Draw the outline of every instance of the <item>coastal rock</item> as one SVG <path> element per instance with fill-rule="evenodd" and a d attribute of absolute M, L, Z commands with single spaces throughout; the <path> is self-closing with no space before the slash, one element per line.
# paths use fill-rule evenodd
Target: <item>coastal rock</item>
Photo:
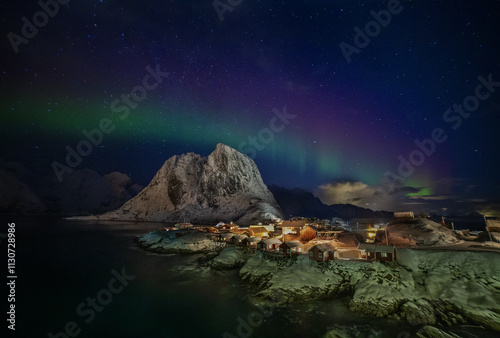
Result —
<path fill-rule="evenodd" d="M 205 233 L 199 232 L 194 232 L 188 233 L 179 238 L 175 238 L 175 232 L 159 231 L 154 231 L 142 236 L 137 237 L 136 240 L 139 246 L 149 251 L 160 253 L 205 253 L 216 249 L 214 242 L 207 237 Z"/>
<path fill-rule="evenodd" d="M 222 252 L 209 263 L 211 268 L 217 270 L 237 268 L 243 266 L 246 262 L 244 254 L 238 247 L 234 247 L 223 248 Z"/>
<path fill-rule="evenodd" d="M 456 335 L 453 333 L 447 333 L 435 327 L 428 325 L 427 325 L 417 332 L 416 336 L 419 338 L 461 338 L 460 336 Z"/>
<path fill-rule="evenodd" d="M 377 338 L 382 337 L 382 333 L 380 331 L 372 329 L 369 325 L 351 325 L 347 326 L 339 325 L 333 325 L 328 328 L 329 331 L 322 338 Z"/>
<path fill-rule="evenodd" d="M 312 262 L 304 255 L 295 260 L 276 261 L 267 259 L 258 254 L 248 260 L 239 272 L 243 281 L 255 285 L 258 291 L 256 296 L 280 304 L 319 299 L 341 294 L 351 294 L 350 308 L 363 314 L 378 317 L 390 317 L 406 321 L 411 324 L 454 325 L 469 323 L 478 325 L 500 332 L 500 290 L 498 286 L 500 274 L 496 267 L 500 266 L 500 255 L 495 253 L 479 252 L 450 252 L 403 249 L 399 249 L 398 254 L 398 262 L 389 264 L 348 261 L 333 261 L 319 264 Z"/>
<path fill-rule="evenodd" d="M 435 324 L 436 320 L 435 311 L 432 305 L 427 300 L 423 299 L 417 299 L 414 301 L 409 301 L 403 304 L 399 310 L 399 314 L 400 318 L 405 320 L 412 324 L 416 325 L 421 324 Z"/>

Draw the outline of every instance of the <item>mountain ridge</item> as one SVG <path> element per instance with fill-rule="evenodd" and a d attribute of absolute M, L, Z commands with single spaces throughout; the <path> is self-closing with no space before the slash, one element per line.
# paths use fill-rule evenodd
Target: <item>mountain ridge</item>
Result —
<path fill-rule="evenodd" d="M 288 217 L 295 217 L 299 216 L 306 217 L 315 217 L 319 218 L 330 219 L 334 217 L 338 217 L 347 220 L 354 218 L 392 218 L 394 213 L 387 211 L 375 211 L 371 209 L 359 207 L 351 204 L 339 204 L 327 205 L 321 202 L 319 198 L 313 195 L 312 193 L 300 188 L 290 189 L 271 184 L 268 188 L 273 194 L 276 200 L 281 207 L 284 213 Z"/>

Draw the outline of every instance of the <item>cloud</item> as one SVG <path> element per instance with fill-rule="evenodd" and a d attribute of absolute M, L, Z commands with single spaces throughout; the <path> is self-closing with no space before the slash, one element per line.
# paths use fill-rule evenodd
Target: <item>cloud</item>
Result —
<path fill-rule="evenodd" d="M 400 184 L 393 187 L 390 192 L 382 186 L 372 186 L 360 181 L 334 181 L 318 186 L 312 193 L 325 204 L 350 204 L 374 210 L 401 211 L 413 211 L 417 213 L 426 213 L 465 215 L 479 213 L 484 215 L 500 217 L 500 204 L 495 199 L 485 195 L 478 185 L 459 178 L 449 178 L 435 179 L 433 187 L 422 187 L 416 188 Z"/>
<path fill-rule="evenodd" d="M 380 186 L 371 186 L 359 181 L 335 181 L 318 186 L 312 193 L 324 203 L 328 205 L 335 204 L 350 204 L 375 210 L 396 210 L 402 199 L 409 193 L 415 193 L 420 191 L 420 189 L 406 186 L 400 186 L 396 187 L 390 192 L 388 192 Z"/>

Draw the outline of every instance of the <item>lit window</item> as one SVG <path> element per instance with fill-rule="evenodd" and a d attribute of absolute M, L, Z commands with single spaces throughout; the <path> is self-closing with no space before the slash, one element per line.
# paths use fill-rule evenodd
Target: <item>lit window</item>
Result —
<path fill-rule="evenodd" d="M 381 253 L 381 257 L 386 258 L 387 258 L 387 253 L 383 252 Z"/>
<path fill-rule="evenodd" d="M 301 248 L 298 248 L 298 252 L 301 252 Z"/>

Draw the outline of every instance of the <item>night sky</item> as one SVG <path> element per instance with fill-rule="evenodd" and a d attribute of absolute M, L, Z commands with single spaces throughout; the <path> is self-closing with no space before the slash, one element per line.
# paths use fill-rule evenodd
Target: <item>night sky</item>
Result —
<path fill-rule="evenodd" d="M 34 1 L 1 2 L 2 34 L 0 73 L 1 97 L 1 160 L 18 161 L 35 170 L 54 175 L 53 162 L 66 165 L 67 145 L 73 149 L 96 127 L 106 130 L 91 149 L 74 170 L 88 168 L 103 174 L 120 170 L 144 186 L 171 155 L 193 152 L 207 156 L 220 141 L 253 157 L 266 183 L 311 190 L 326 203 L 350 203 L 375 209 L 454 212 L 479 211 L 490 216 L 500 209 L 500 192 L 498 136 L 500 97 L 499 1 L 400 1 L 294 1 L 122 1 L 70 1 L 51 16 L 35 15 L 39 32 L 25 31 L 31 38 L 22 37 L 23 17 L 33 23 L 33 15 L 43 9 Z M 401 177 L 387 187 L 387 171 Z M 414 140 L 425 142 L 430 156 L 421 151 Z M 413 173 L 407 166 L 413 152 Z M 401 158 L 406 165 L 401 171 Z"/>

